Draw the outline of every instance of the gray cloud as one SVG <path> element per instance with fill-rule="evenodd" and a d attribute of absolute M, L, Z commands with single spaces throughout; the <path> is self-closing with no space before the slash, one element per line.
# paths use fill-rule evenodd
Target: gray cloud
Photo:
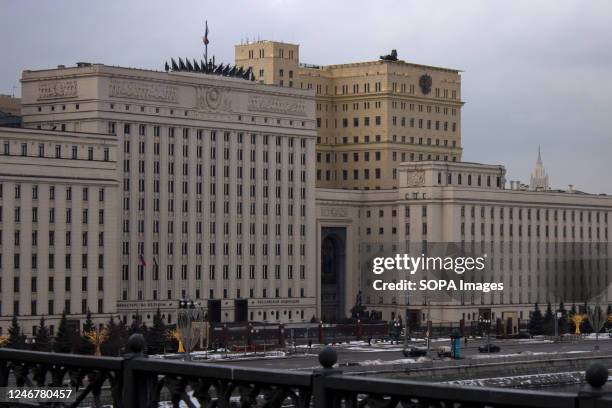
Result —
<path fill-rule="evenodd" d="M 612 3 L 605 1 L 513 1 L 497 2 L 483 1 L 369 1 L 271 1 L 245 2 L 190 1 L 170 2 L 157 0 L 89 2 L 73 0 L 67 1 L 0 0 L 3 15 L 0 74 L 0 93 L 10 93 L 19 82 L 21 70 L 45 68 L 82 61 L 155 69 L 162 69 L 164 61 L 171 56 L 201 56 L 203 23 L 208 18 L 211 43 L 208 51 L 223 61 L 233 61 L 233 45 L 244 39 L 273 39 L 299 43 L 302 62 L 325 64 L 372 60 L 394 47 L 406 61 L 463 69 L 463 128 L 464 160 L 506 164 L 510 178 L 527 181 L 535 160 L 538 145 L 542 145 L 544 162 L 555 188 L 573 184 L 586 191 L 612 193 L 612 185 L 607 176 L 612 173 L 612 142 L 609 121 L 612 110 L 612 80 L 608 77 L 612 67 L 612 24 Z"/>

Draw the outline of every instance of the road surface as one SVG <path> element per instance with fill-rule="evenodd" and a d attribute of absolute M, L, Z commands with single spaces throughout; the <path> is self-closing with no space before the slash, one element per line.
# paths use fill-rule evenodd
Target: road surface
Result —
<path fill-rule="evenodd" d="M 351 344 L 336 345 L 339 366 L 355 366 L 366 361 L 380 360 L 380 362 L 391 362 L 404 359 L 402 352 L 403 344 L 376 343 L 370 346 L 361 342 Z M 596 342 L 592 340 L 583 340 L 575 342 L 566 342 L 554 343 L 547 341 L 525 339 L 527 340 L 502 340 L 494 341 L 495 344 L 501 347 L 501 352 L 492 354 L 505 355 L 523 353 L 547 353 L 593 351 Z M 310 352 L 304 347 L 298 348 L 298 353 L 284 358 L 268 358 L 215 360 L 215 363 L 238 365 L 244 367 L 252 367 L 282 369 L 311 369 L 320 367 L 317 354 L 320 348 L 314 346 Z M 467 359 L 483 355 L 477 351 L 479 345 L 485 344 L 485 340 L 470 340 L 466 347 L 462 341 L 461 348 L 462 357 Z M 602 354 L 612 354 L 612 340 L 606 337 L 600 339 L 598 343 Z M 432 341 L 432 350 L 443 345 L 450 345 L 450 341 Z"/>

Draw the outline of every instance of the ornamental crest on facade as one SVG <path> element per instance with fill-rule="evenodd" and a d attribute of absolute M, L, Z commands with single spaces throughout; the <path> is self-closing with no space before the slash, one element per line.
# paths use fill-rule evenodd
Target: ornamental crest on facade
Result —
<path fill-rule="evenodd" d="M 144 83 L 131 81 L 110 80 L 109 89 L 109 96 L 112 97 L 163 102 L 174 103 L 178 103 L 178 90 L 176 87 L 159 84 Z"/>
<path fill-rule="evenodd" d="M 268 96 L 259 96 L 251 95 L 248 100 L 248 110 L 251 111 L 264 112 L 282 114 L 286 114 L 298 116 L 306 116 L 305 106 L 303 102 L 292 100 L 288 98 L 280 98 Z"/>
<path fill-rule="evenodd" d="M 210 111 L 231 111 L 232 107 L 232 102 L 229 96 L 229 92 L 225 89 L 217 87 L 198 87 L 196 90 L 196 107 L 201 110 Z"/>
<path fill-rule="evenodd" d="M 66 81 L 57 81 L 44 83 L 39 85 L 39 100 L 48 99 L 65 98 L 72 97 L 76 97 L 78 89 L 76 80 L 68 80 Z"/>
<path fill-rule="evenodd" d="M 416 187 L 423 186 L 425 183 L 425 176 L 424 172 L 419 171 L 415 172 L 408 173 L 407 180 L 407 186 L 410 187 Z"/>

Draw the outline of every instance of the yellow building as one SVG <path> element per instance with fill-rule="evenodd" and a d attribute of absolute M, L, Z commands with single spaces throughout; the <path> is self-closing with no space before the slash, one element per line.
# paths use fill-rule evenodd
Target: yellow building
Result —
<path fill-rule="evenodd" d="M 322 66 L 299 63 L 299 45 L 268 41 L 260 41 L 235 46 L 235 61 L 238 66 L 251 67 L 258 81 L 266 84 L 315 90 L 317 130 L 317 186 L 328 188 L 371 189 L 397 189 L 397 167 L 401 162 L 430 160 L 445 161 L 459 161 L 461 157 L 461 79 L 459 70 L 422 65 L 399 60 L 395 51 L 375 61 Z"/>

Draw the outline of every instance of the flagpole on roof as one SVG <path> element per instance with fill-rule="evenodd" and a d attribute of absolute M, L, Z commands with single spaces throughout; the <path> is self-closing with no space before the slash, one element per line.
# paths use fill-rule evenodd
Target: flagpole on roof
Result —
<path fill-rule="evenodd" d="M 206 65 L 208 65 L 207 51 L 208 43 L 209 43 L 208 36 L 208 30 L 207 19 L 205 22 L 205 33 L 204 38 L 205 52 L 204 57 Z"/>

